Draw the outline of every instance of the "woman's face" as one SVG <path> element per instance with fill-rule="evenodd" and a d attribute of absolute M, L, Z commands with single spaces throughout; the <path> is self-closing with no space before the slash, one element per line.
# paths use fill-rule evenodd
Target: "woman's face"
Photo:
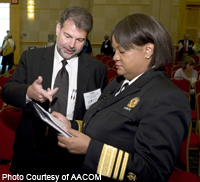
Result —
<path fill-rule="evenodd" d="M 187 65 L 186 63 L 186 70 L 188 71 L 192 71 L 193 68 L 194 70 L 194 65 L 192 65 L 188 63 Z"/>
<path fill-rule="evenodd" d="M 144 46 L 138 46 L 134 45 L 134 49 L 126 50 L 120 45 L 117 43 L 116 42 L 114 37 L 112 37 L 112 44 L 113 50 L 115 53 L 113 59 L 115 62 L 115 68 L 117 69 L 117 73 L 120 75 L 123 75 L 126 79 L 131 80 L 133 79 L 142 73 L 148 70 L 149 68 L 148 66 L 151 60 L 151 55 L 152 57 L 154 45 L 149 43 Z"/>

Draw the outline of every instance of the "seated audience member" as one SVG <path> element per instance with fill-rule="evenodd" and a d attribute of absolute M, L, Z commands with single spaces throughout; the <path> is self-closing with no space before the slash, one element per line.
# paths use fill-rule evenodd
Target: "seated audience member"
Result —
<path fill-rule="evenodd" d="M 191 118 L 189 105 L 187 96 L 179 89 L 174 85 L 164 71 L 164 67 L 168 64 L 174 61 L 174 49 L 170 36 L 165 28 L 156 19 L 151 16 L 143 14 L 133 14 L 126 17 L 115 25 L 111 33 L 112 46 L 115 53 L 113 58 L 116 62 L 116 66 L 117 72 L 120 76 L 110 82 L 104 90 L 98 101 L 92 105 L 86 113 L 84 117 L 82 125 L 77 120 L 70 121 L 60 113 L 54 112 L 52 114 L 67 125 L 66 131 L 73 135 L 73 137 L 65 137 L 58 134 L 58 145 L 63 148 L 67 149 L 71 153 L 83 156 L 83 160 L 77 166 L 77 173 L 86 174 L 100 174 L 102 181 L 113 181 L 117 180 L 122 181 L 153 182 L 167 182 L 174 168 L 182 142 L 187 136 Z"/>
<path fill-rule="evenodd" d="M 194 83 L 198 78 L 198 74 L 196 70 L 194 70 L 195 62 L 195 61 L 192 57 L 188 56 L 184 59 L 184 60 L 182 64 L 182 68 L 179 68 L 175 73 L 174 77 L 182 77 L 186 79 L 190 80 L 190 81 L 192 85 L 192 87 L 194 87 Z"/>
<path fill-rule="evenodd" d="M 190 91 L 191 101 L 190 100 L 191 109 L 193 109 L 194 111 L 195 107 L 195 99 L 194 88 L 194 84 L 197 80 L 198 78 L 198 74 L 196 70 L 194 70 L 195 62 L 195 61 L 192 57 L 188 56 L 186 57 L 185 58 L 183 62 L 182 67 L 183 68 L 179 68 L 175 73 L 174 77 L 182 77 L 190 81 L 191 83 L 191 93 Z"/>

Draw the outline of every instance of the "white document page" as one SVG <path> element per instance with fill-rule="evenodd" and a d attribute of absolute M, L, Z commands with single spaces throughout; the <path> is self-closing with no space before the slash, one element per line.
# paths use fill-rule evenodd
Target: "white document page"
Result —
<path fill-rule="evenodd" d="M 33 105 L 40 117 L 40 118 L 52 127 L 55 128 L 55 129 L 66 137 L 72 137 L 72 135 L 67 132 L 63 129 L 63 125 L 64 126 L 68 127 L 66 125 L 53 116 L 39 105 L 40 104 L 34 103 Z"/>

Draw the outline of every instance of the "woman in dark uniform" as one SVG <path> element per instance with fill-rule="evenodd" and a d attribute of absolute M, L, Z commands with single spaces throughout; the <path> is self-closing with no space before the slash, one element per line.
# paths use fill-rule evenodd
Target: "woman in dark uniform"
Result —
<path fill-rule="evenodd" d="M 83 155 L 83 160 L 77 168 L 79 173 L 86 174 L 94 173 L 102 175 L 101 180 L 108 181 L 119 180 L 119 181 L 158 182 L 165 181 L 167 182 L 174 168 L 179 152 L 182 141 L 186 138 L 191 118 L 189 101 L 186 95 L 172 83 L 170 79 L 164 72 L 164 67 L 174 60 L 174 51 L 171 39 L 165 28 L 159 22 L 149 15 L 141 14 L 133 14 L 125 18 L 115 25 L 111 34 L 112 46 L 115 53 L 113 57 L 117 71 L 120 76 L 113 80 L 104 90 L 98 101 L 90 107 L 86 113 L 82 123 L 79 121 L 68 121 L 65 117 L 58 113 L 51 113 L 56 117 L 69 126 L 65 129 L 74 136 L 70 139 L 63 136 L 58 136 L 58 145 L 67 149 L 70 153 Z M 129 85 L 125 89 L 124 85 Z"/>

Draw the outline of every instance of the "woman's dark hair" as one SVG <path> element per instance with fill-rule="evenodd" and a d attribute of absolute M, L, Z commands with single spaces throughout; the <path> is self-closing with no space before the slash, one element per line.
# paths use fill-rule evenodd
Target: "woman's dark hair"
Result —
<path fill-rule="evenodd" d="M 195 65 L 196 62 L 195 61 L 191 56 L 186 56 L 188 57 L 185 57 L 182 64 L 182 68 L 185 69 L 186 69 L 186 65 L 188 64 L 191 65 Z"/>
<path fill-rule="evenodd" d="M 84 30 L 88 33 L 92 30 L 93 26 L 93 18 L 91 14 L 85 9 L 81 7 L 75 6 L 73 6 L 66 9 L 65 10 L 62 15 L 60 21 L 61 29 L 64 25 L 65 21 L 67 21 L 69 19 L 73 21 L 77 28 Z"/>
<path fill-rule="evenodd" d="M 147 44 L 147 43 L 151 43 L 154 44 L 154 50 L 151 61 L 149 65 L 149 67 L 151 67 L 155 66 L 154 69 L 163 69 L 165 66 L 174 61 L 175 56 L 174 51 L 173 44 L 170 36 L 164 26 L 151 16 L 144 14 L 133 14 L 126 17 L 116 24 L 111 33 L 111 41 L 114 36 L 116 42 L 122 46 L 125 50 L 134 49 L 134 44 L 138 46 L 143 46 Z"/>

